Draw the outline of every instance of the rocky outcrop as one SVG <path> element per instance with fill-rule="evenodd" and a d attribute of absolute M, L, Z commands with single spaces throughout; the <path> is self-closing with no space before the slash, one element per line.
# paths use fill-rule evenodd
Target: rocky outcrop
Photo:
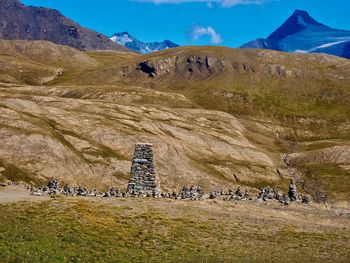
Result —
<path fill-rule="evenodd" d="M 217 57 L 213 56 L 205 55 L 197 55 L 193 55 L 185 56 L 173 56 L 165 58 L 158 58 L 150 60 L 140 61 L 136 66 L 128 66 L 123 68 L 122 71 L 124 76 L 137 75 L 141 76 L 145 76 L 153 78 L 172 77 L 181 76 L 186 79 L 200 79 L 219 74 L 219 73 L 223 71 L 225 67 L 222 60 Z"/>
<path fill-rule="evenodd" d="M 124 66 L 119 73 L 125 77 L 146 79 L 145 78 L 160 80 L 158 79 L 169 79 L 192 80 L 196 81 L 212 77 L 220 77 L 223 72 L 235 74 L 262 74 L 278 78 L 289 78 L 297 75 L 298 73 L 284 65 L 271 62 L 258 64 L 227 58 L 212 54 L 204 54 L 193 52 L 194 53 L 172 55 L 170 54 L 166 57 L 162 56 L 140 61 L 135 65 Z"/>

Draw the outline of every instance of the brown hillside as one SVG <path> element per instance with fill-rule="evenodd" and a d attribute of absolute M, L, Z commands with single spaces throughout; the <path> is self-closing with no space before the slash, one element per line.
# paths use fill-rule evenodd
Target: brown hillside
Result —
<path fill-rule="evenodd" d="M 267 184 L 282 188 L 286 187 L 290 178 L 296 179 L 304 189 L 321 199 L 326 195 L 344 199 L 349 197 L 349 155 L 345 153 L 349 144 L 350 117 L 350 61 L 343 59 L 322 55 L 287 54 L 278 52 L 255 50 L 241 50 L 213 47 L 190 47 L 178 48 L 143 56 L 135 54 L 122 54 L 110 52 L 73 53 L 80 59 L 90 63 L 75 63 L 70 59 L 72 50 L 56 51 L 60 54 L 44 61 L 43 55 L 22 47 L 8 56 L 1 56 L 6 66 L 15 58 L 24 66 L 39 63 L 42 67 L 27 66 L 27 80 L 21 74 L 15 75 L 11 69 L 4 68 L 0 76 L 8 82 L 1 87 L 0 108 L 3 121 L 0 127 L 0 159 L 5 170 L 2 174 L 2 178 L 40 182 L 52 176 L 69 183 L 105 187 L 112 184 L 125 186 L 129 171 L 133 144 L 137 142 L 153 142 L 161 185 L 166 190 L 178 189 L 184 185 L 203 184 L 207 189 L 226 188 L 239 184 L 251 187 L 259 187 Z M 64 68 L 64 73 L 40 87 L 24 85 L 37 82 L 49 68 Z M 11 84 L 14 78 L 18 81 L 16 86 Z"/>

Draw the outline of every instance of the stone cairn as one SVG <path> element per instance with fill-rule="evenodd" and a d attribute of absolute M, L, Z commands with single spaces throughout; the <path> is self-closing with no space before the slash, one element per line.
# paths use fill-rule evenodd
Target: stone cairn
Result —
<path fill-rule="evenodd" d="M 143 196 L 143 195 L 147 196 L 151 195 L 154 196 L 159 194 L 160 192 L 159 186 L 156 175 L 156 168 L 153 162 L 153 144 L 144 143 L 135 145 L 134 155 L 133 157 L 131 169 L 131 176 L 130 176 L 127 188 L 127 192 L 133 195 Z"/>

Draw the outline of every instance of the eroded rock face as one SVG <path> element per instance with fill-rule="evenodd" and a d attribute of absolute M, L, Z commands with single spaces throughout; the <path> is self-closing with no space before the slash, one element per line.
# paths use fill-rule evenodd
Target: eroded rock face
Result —
<path fill-rule="evenodd" d="M 190 77 L 192 76 L 197 77 L 203 77 L 220 73 L 223 69 L 224 68 L 223 64 L 221 60 L 215 57 L 205 56 L 191 56 L 187 59 L 187 63 L 184 69 L 188 71 L 184 74 Z M 179 72 L 182 73 L 184 72 Z"/>
<path fill-rule="evenodd" d="M 283 65 L 277 64 L 272 62 L 270 63 L 253 64 L 249 62 L 245 62 L 221 58 L 217 56 L 209 54 L 194 54 L 190 55 L 179 55 L 157 58 L 157 57 L 139 62 L 135 65 L 124 66 L 121 70 L 121 75 L 133 78 L 139 77 L 155 79 L 170 78 L 170 79 L 177 78 L 189 80 L 199 80 L 215 76 L 220 76 L 220 73 L 225 71 L 233 73 L 248 74 L 264 74 L 278 78 L 289 78 L 297 75 L 297 73 Z"/>
<path fill-rule="evenodd" d="M 137 73 L 146 76 L 153 78 L 160 78 L 166 76 L 174 77 L 175 76 L 181 76 L 186 79 L 192 79 L 204 78 L 212 75 L 219 74 L 224 69 L 224 65 L 222 61 L 218 58 L 205 55 L 191 55 L 182 57 L 178 56 L 174 56 L 162 59 L 156 59 L 145 61 L 139 62 L 136 67 Z M 133 67 L 129 67 L 131 68 L 126 69 L 126 75 L 135 74 Z"/>
<path fill-rule="evenodd" d="M 160 77 L 169 74 L 174 74 L 175 71 L 178 58 L 176 57 L 169 57 L 171 58 L 162 59 L 158 59 L 149 61 L 145 61 L 141 62 L 137 65 L 137 70 L 141 73 L 153 78 Z"/>

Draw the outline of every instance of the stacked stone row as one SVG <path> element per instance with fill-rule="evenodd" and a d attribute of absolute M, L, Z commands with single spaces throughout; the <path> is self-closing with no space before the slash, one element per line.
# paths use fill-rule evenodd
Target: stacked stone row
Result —
<path fill-rule="evenodd" d="M 89 190 L 83 186 L 74 187 L 66 185 L 62 188 L 59 187 L 59 183 L 55 180 L 51 179 L 46 187 L 38 188 L 30 187 L 32 191 L 32 195 L 40 196 L 47 195 L 59 195 L 76 196 L 99 197 L 121 197 L 125 198 L 134 197 L 145 197 L 162 198 L 180 200 L 190 200 L 194 201 L 210 199 L 220 199 L 224 201 L 242 201 L 246 200 L 269 201 L 276 200 L 283 204 L 287 205 L 291 202 L 303 203 L 306 204 L 310 203 L 312 199 L 309 195 L 298 195 L 296 186 L 294 181 L 291 182 L 288 193 L 281 193 L 270 187 L 266 187 L 262 188 L 256 198 L 252 197 L 247 191 L 242 191 L 239 186 L 235 191 L 231 189 L 227 192 L 223 191 L 214 191 L 206 194 L 201 186 L 193 186 L 189 187 L 185 186 L 178 192 L 167 193 L 161 192 L 157 192 L 154 190 L 151 192 L 138 191 L 134 190 L 122 192 L 117 188 L 113 187 L 104 192 L 100 192 L 96 189 Z"/>

